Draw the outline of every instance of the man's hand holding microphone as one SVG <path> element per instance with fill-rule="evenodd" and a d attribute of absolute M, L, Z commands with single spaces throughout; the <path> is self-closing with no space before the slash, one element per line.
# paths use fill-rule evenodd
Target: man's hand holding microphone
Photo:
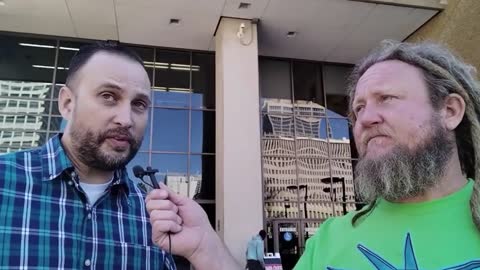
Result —
<path fill-rule="evenodd" d="M 211 226 L 204 210 L 196 202 L 189 198 L 177 194 L 161 182 L 160 189 L 154 189 L 146 196 L 146 205 L 152 227 L 152 241 L 165 251 L 170 249 L 173 254 L 182 256 L 189 260 L 192 265 L 198 270 L 227 270 L 243 269 L 236 262 L 230 254 L 222 241 Z M 171 238 L 171 244 L 169 240 L 169 233 Z"/>

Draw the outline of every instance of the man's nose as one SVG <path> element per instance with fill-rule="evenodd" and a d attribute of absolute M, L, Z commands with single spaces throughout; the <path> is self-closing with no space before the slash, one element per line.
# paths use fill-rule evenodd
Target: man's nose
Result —
<path fill-rule="evenodd" d="M 373 105 L 365 105 L 365 106 L 361 112 L 357 115 L 357 124 L 361 124 L 364 127 L 370 127 L 380 123 L 384 120 L 383 119 L 379 110 Z"/>
<path fill-rule="evenodd" d="M 133 124 L 132 111 L 131 106 L 127 105 L 126 105 L 119 107 L 117 111 L 116 112 L 115 119 L 114 117 L 115 124 L 120 125 L 120 126 L 130 128 Z"/>

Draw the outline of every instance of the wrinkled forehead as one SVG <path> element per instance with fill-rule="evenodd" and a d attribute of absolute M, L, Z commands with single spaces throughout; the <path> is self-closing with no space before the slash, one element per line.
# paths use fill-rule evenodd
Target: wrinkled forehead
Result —
<path fill-rule="evenodd" d="M 141 64 L 125 56 L 109 52 L 97 52 L 78 70 L 73 79 L 73 84 L 77 85 L 81 84 L 96 85 L 102 84 L 106 81 L 114 81 L 118 84 L 123 84 L 147 90 L 150 90 L 150 83 L 148 75 Z"/>
<path fill-rule="evenodd" d="M 402 91 L 417 92 L 422 89 L 426 89 L 426 83 L 423 71 L 419 68 L 404 62 L 397 60 L 389 60 L 374 64 L 365 71 L 359 78 L 354 90 L 353 101 L 354 102 L 359 98 L 371 93 L 375 93 L 379 91 L 390 92 Z"/>

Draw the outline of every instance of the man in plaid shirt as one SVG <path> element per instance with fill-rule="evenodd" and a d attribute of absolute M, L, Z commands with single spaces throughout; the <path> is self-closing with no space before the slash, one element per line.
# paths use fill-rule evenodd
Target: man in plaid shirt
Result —
<path fill-rule="evenodd" d="M 150 103 L 150 82 L 141 60 L 137 55 L 125 47 L 116 44 L 104 42 L 83 47 L 71 61 L 66 86 L 61 89 L 59 95 L 59 111 L 68 122 L 64 133 L 53 137 L 44 146 L 34 149 L 0 156 L 0 269 L 176 269 L 171 256 L 153 244 L 151 238 L 152 231 L 145 203 L 145 195 L 127 176 L 125 166 L 135 155 L 141 144 L 148 116 L 148 107 Z"/>

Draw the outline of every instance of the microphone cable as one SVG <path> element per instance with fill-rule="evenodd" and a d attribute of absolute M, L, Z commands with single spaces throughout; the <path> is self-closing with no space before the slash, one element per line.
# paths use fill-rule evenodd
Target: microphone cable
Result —
<path fill-rule="evenodd" d="M 132 170 L 135 176 L 136 177 L 141 180 L 141 182 L 150 187 L 153 189 L 161 189 L 154 175 L 159 170 L 155 170 L 150 167 L 147 167 L 147 171 L 144 170 L 141 166 L 137 165 L 132 168 Z M 175 264 L 171 250 L 172 246 L 171 237 L 171 233 L 169 232 L 167 233 L 168 237 L 168 253 L 173 264 Z M 143 175 L 147 175 L 150 177 L 151 183 L 149 183 L 143 179 Z M 165 269 L 166 264 L 166 260 L 164 258 L 164 262 L 163 265 Z"/>

